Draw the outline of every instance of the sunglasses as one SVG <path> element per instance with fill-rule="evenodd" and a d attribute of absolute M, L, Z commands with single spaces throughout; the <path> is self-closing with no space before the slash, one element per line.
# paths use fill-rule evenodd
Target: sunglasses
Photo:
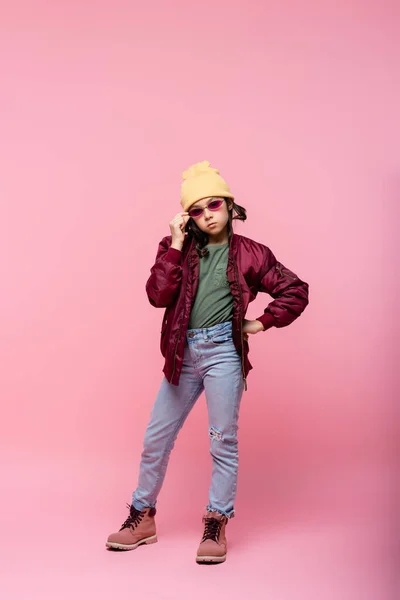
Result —
<path fill-rule="evenodd" d="M 205 209 L 206 208 L 211 211 L 215 211 L 219 210 L 222 205 L 224 201 L 223 199 L 213 199 L 215 200 L 211 200 L 205 208 L 197 207 L 195 207 L 189 210 L 188 213 L 191 218 L 199 218 L 203 213 Z"/>

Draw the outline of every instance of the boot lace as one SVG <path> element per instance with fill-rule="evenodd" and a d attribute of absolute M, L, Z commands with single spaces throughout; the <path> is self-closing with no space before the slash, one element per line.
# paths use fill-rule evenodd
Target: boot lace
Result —
<path fill-rule="evenodd" d="M 205 524 L 204 534 L 202 539 L 202 543 L 208 539 L 218 542 L 222 524 L 222 518 L 221 520 L 211 517 L 206 517 L 203 519 Z"/>
<path fill-rule="evenodd" d="M 127 507 L 130 509 L 130 513 L 128 517 L 121 526 L 120 531 L 124 529 L 129 527 L 133 528 L 139 525 L 139 524 L 142 520 L 143 516 L 143 512 L 128 504 L 127 503 Z"/>

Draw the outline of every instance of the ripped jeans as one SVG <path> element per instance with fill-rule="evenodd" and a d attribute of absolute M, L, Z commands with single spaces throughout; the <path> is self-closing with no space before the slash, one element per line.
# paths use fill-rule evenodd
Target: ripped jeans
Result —
<path fill-rule="evenodd" d="M 232 341 L 232 323 L 228 321 L 209 328 L 201 329 L 192 329 L 187 331 L 183 367 L 178 386 L 171 385 L 164 377 L 153 407 L 144 440 L 144 446 L 141 458 L 138 486 L 133 494 L 132 501 L 133 506 L 140 510 L 146 507 L 154 507 L 165 477 L 170 454 L 178 434 L 195 403 L 204 389 L 208 409 L 210 448 L 213 464 L 211 485 L 209 492 L 209 502 L 205 510 L 218 512 L 230 518 L 234 516 L 234 502 L 236 494 L 238 469 L 238 444 L 237 435 L 239 410 L 243 389 L 243 380 L 241 370 L 241 360 Z M 193 474 L 196 468 L 193 464 Z"/>

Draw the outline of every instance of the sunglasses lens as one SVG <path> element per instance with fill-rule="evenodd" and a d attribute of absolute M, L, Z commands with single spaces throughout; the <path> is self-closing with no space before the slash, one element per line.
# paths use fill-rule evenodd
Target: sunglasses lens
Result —
<path fill-rule="evenodd" d="M 208 210 L 214 211 L 218 210 L 221 206 L 223 202 L 224 201 L 220 199 L 218 200 L 214 200 L 210 202 L 207 206 Z M 200 217 L 203 213 L 204 208 L 193 208 L 188 211 L 189 216 L 193 218 L 195 218 Z"/>
<path fill-rule="evenodd" d="M 209 210 L 213 211 L 218 210 L 221 206 L 223 202 L 223 200 L 213 200 L 215 201 L 211 201 L 208 205 Z"/>

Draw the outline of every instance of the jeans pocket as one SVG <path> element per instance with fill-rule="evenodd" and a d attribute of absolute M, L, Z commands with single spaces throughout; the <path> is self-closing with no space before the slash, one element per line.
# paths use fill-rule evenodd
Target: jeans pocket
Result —
<path fill-rule="evenodd" d="M 220 333 L 216 333 L 213 337 L 211 341 L 215 344 L 223 344 L 232 341 L 232 336 L 231 332 L 222 332 Z"/>

